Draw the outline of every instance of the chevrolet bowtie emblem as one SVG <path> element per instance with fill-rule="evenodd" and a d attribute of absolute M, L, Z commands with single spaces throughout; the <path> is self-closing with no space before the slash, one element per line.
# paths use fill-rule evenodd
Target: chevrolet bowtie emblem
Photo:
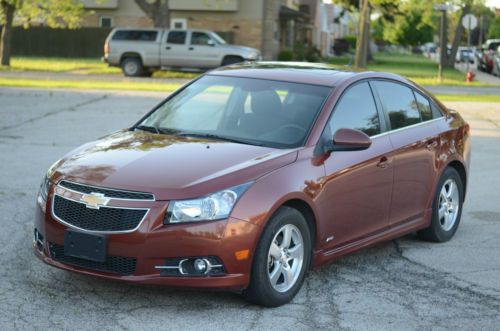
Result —
<path fill-rule="evenodd" d="M 109 201 L 110 201 L 110 198 L 105 197 L 105 195 L 100 193 L 95 193 L 93 192 L 89 194 L 83 194 L 80 200 L 81 202 L 85 203 L 87 208 L 96 209 L 98 209 L 103 206 L 106 206 Z"/>

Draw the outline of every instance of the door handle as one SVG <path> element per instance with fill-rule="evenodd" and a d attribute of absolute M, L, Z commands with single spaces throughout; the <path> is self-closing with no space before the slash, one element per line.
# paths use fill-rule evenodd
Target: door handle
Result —
<path fill-rule="evenodd" d="M 165 46 L 167 47 L 164 49 L 169 50 L 172 48 L 170 46 Z"/>
<path fill-rule="evenodd" d="M 438 144 L 437 140 L 433 139 L 427 142 L 426 148 L 429 150 L 434 150 L 438 145 Z"/>
<path fill-rule="evenodd" d="M 193 49 L 194 51 L 194 47 L 189 47 L 188 50 L 192 51 Z"/>
<path fill-rule="evenodd" d="M 377 164 L 377 168 L 378 167 L 382 169 L 385 169 L 389 167 L 389 159 L 385 156 L 382 156 Z"/>

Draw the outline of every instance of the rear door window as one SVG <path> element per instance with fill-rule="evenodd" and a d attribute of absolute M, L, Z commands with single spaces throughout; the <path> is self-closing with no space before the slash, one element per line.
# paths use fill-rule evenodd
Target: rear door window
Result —
<path fill-rule="evenodd" d="M 127 41 L 156 41 L 158 33 L 157 31 L 149 30 L 117 30 L 113 36 L 112 40 Z"/>
<path fill-rule="evenodd" d="M 384 109 L 388 114 L 392 130 L 397 129 L 420 123 L 421 119 L 420 112 L 414 95 L 412 89 L 401 84 L 384 81 L 374 81 L 374 86 L 375 86 L 382 103 Z"/>
<path fill-rule="evenodd" d="M 427 121 L 433 119 L 433 116 L 430 101 L 418 92 L 414 92 L 416 97 L 417 105 L 421 113 L 422 121 Z"/>
<path fill-rule="evenodd" d="M 170 31 L 167 38 L 167 43 L 172 44 L 185 44 L 186 38 L 186 31 Z"/>

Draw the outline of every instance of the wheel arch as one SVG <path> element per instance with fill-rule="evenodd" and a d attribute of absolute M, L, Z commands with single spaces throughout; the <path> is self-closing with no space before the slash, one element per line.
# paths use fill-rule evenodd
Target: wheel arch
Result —
<path fill-rule="evenodd" d="M 138 58 L 143 64 L 143 60 L 141 54 L 137 52 L 126 52 L 122 54 L 120 58 L 120 65 L 121 65 L 124 59 L 132 57 L 133 58 Z"/>
<path fill-rule="evenodd" d="M 454 160 L 447 164 L 445 168 L 449 167 L 455 169 L 458 173 L 462 181 L 463 188 L 464 192 L 464 197 L 465 199 L 467 188 L 467 172 L 465 167 L 463 163 L 457 160 Z"/>
<path fill-rule="evenodd" d="M 314 250 L 317 240 L 317 229 L 316 218 L 313 210 L 309 204 L 305 200 L 295 198 L 290 200 L 285 201 L 281 206 L 285 206 L 293 208 L 299 211 L 303 215 L 307 222 L 311 231 L 311 242 L 312 240 L 311 246 Z"/>
<path fill-rule="evenodd" d="M 242 63 L 245 59 L 243 56 L 234 54 L 227 54 L 222 57 L 221 65 L 222 64 L 227 60 L 225 59 L 232 58 L 237 58 L 241 60 Z"/>

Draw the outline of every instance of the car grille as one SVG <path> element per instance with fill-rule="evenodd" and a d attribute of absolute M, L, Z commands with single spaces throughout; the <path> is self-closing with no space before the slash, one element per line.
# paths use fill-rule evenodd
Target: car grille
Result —
<path fill-rule="evenodd" d="M 92 193 L 100 193 L 104 195 L 109 198 L 121 199 L 134 200 L 150 200 L 154 201 L 155 199 L 153 194 L 140 192 L 129 191 L 117 190 L 113 189 L 90 186 L 82 184 L 79 184 L 63 180 L 58 185 L 65 188 L 81 193 L 89 194 Z"/>
<path fill-rule="evenodd" d="M 148 211 L 148 209 L 131 209 L 111 207 L 101 207 L 98 209 L 87 208 L 85 204 L 54 195 L 53 206 L 53 213 L 55 217 L 64 223 L 84 230 L 93 231 L 118 232 L 132 231 L 137 228 Z"/>
<path fill-rule="evenodd" d="M 52 243 L 50 243 L 49 248 L 52 259 L 58 262 L 83 268 L 99 271 L 124 275 L 131 275 L 135 272 L 137 260 L 134 258 L 118 256 L 108 256 L 105 262 L 98 262 L 87 260 L 65 255 L 64 252 L 64 246 Z"/>

